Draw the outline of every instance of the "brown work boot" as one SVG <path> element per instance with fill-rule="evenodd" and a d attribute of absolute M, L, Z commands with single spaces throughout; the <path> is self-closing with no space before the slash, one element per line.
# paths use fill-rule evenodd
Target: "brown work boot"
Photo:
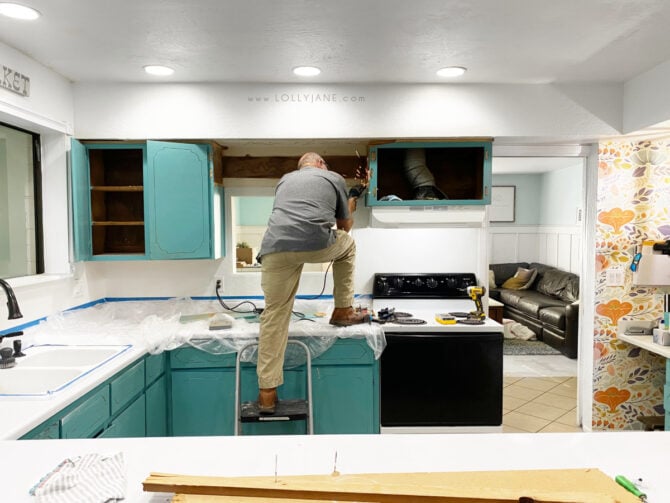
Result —
<path fill-rule="evenodd" d="M 369 321 L 369 315 L 367 314 L 356 312 L 351 306 L 346 308 L 335 308 L 331 316 L 329 323 L 336 326 L 344 327 L 364 323 Z"/>
<path fill-rule="evenodd" d="M 266 415 L 270 415 L 275 413 L 278 400 L 276 388 L 267 388 L 263 389 L 259 389 L 258 402 L 258 409 L 260 414 Z"/>

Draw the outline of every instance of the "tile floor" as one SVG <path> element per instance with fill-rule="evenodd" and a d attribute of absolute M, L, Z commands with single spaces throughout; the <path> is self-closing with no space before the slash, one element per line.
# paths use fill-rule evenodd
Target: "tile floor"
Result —
<path fill-rule="evenodd" d="M 503 408 L 503 433 L 552 432 L 579 432 L 583 430 L 577 425 L 577 361 L 560 356 L 541 355 L 543 356 L 504 356 Z"/>

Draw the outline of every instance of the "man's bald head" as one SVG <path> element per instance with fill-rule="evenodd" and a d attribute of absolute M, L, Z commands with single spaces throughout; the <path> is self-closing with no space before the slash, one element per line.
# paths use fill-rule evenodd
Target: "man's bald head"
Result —
<path fill-rule="evenodd" d="M 327 163 L 323 159 L 319 154 L 312 152 L 308 152 L 301 157 L 298 162 L 298 169 L 300 169 L 307 166 L 314 167 L 321 169 L 328 169 Z"/>

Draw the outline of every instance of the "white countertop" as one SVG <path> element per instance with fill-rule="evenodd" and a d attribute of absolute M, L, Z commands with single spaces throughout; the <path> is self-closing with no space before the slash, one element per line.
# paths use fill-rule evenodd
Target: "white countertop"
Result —
<path fill-rule="evenodd" d="M 642 477 L 640 487 L 648 496 L 648 503 L 664 503 L 670 500 L 670 480 L 665 463 L 670 445 L 670 432 L 601 432 L 595 433 L 471 434 L 417 435 L 343 435 L 236 437 L 196 437 L 127 439 L 0 441 L 0 475 L 4 481 L 2 500 L 14 503 L 30 502 L 29 489 L 64 459 L 90 453 L 112 454 L 121 451 L 125 459 L 127 483 L 126 502 L 166 502 L 171 500 L 164 494 L 143 493 L 141 483 L 152 472 L 193 475 L 232 476 L 274 475 L 276 455 L 278 476 L 332 473 L 337 451 L 337 469 L 341 474 L 387 472 L 424 472 L 490 470 L 597 468 L 612 477 L 621 474 L 634 481 Z"/>

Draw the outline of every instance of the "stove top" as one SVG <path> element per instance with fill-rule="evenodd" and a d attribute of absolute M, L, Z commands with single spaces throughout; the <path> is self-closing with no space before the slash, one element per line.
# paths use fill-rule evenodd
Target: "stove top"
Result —
<path fill-rule="evenodd" d="M 466 324 L 461 322 L 446 324 L 437 321 L 435 316 L 447 313 L 462 321 L 476 306 L 467 293 L 467 286 L 477 286 L 477 280 L 474 273 L 376 273 L 374 279 L 372 309 L 382 324 L 385 333 L 398 333 L 410 335 L 423 333 L 496 332 L 501 331 L 501 325 L 487 318 L 483 324 Z"/>

